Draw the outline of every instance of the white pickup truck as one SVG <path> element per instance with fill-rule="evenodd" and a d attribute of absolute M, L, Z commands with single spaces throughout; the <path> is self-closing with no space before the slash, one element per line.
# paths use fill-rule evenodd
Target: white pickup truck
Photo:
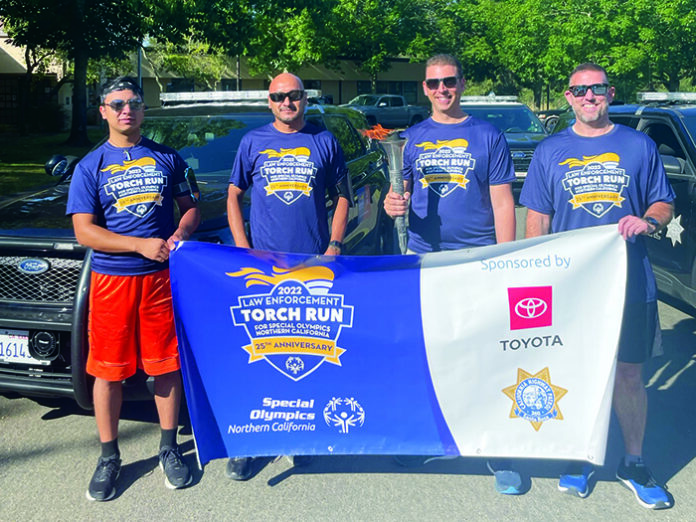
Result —
<path fill-rule="evenodd" d="M 369 124 L 374 125 L 379 124 L 387 128 L 391 128 L 406 127 L 419 122 L 429 117 L 429 111 L 424 107 L 407 104 L 403 96 L 382 94 L 364 94 L 356 97 L 343 106 L 345 106 L 359 111 L 364 114 Z"/>

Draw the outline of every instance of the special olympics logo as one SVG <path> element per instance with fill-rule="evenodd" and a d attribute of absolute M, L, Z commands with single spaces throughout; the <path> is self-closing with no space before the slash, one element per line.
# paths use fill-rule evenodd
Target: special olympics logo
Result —
<path fill-rule="evenodd" d="M 519 317 L 531 319 L 538 317 L 545 313 L 548 307 L 545 301 L 539 298 L 529 297 L 518 302 L 515 306 L 515 312 Z"/>
<path fill-rule="evenodd" d="M 341 434 L 348 434 L 350 427 L 362 427 L 365 421 L 365 411 L 355 398 L 338 398 L 334 397 L 328 402 L 323 411 L 323 416 L 325 421 L 328 426 L 338 427 Z"/>
<path fill-rule="evenodd" d="M 538 287 L 526 287 L 508 288 L 509 309 L 510 317 L 510 329 L 513 330 L 552 326 L 552 286 L 540 286 Z"/>

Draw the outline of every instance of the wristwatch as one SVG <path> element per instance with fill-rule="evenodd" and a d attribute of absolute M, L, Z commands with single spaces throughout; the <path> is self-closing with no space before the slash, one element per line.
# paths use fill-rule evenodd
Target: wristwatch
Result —
<path fill-rule="evenodd" d="M 342 251 L 343 247 L 343 243 L 339 241 L 335 240 L 331 240 L 329 243 L 329 247 L 333 247 L 339 249 L 339 251 Z"/>
<path fill-rule="evenodd" d="M 660 224 L 654 217 L 650 216 L 646 216 L 642 219 L 650 225 L 652 225 L 654 229 L 649 233 L 653 233 L 655 232 L 660 228 Z"/>

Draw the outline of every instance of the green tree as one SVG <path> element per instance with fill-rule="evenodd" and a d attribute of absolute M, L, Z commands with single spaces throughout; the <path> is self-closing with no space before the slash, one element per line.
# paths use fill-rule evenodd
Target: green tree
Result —
<path fill-rule="evenodd" d="M 86 91 L 87 67 L 90 59 L 108 56 L 118 57 L 137 48 L 146 33 L 147 26 L 145 19 L 137 14 L 146 12 L 146 0 L 121 0 L 117 2 L 104 0 L 4 0 L 0 5 L 0 17 L 15 45 L 61 51 L 71 60 L 74 66 L 73 107 L 71 132 L 68 142 L 76 145 L 88 143 L 86 123 Z"/>

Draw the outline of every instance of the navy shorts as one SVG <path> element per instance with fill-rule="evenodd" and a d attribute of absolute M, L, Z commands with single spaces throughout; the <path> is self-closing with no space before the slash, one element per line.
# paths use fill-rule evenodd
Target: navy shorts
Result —
<path fill-rule="evenodd" d="M 655 338 L 659 322 L 656 301 L 650 302 L 625 302 L 623 318 L 619 341 L 618 360 L 627 363 L 643 363 L 652 355 L 655 344 Z"/>

